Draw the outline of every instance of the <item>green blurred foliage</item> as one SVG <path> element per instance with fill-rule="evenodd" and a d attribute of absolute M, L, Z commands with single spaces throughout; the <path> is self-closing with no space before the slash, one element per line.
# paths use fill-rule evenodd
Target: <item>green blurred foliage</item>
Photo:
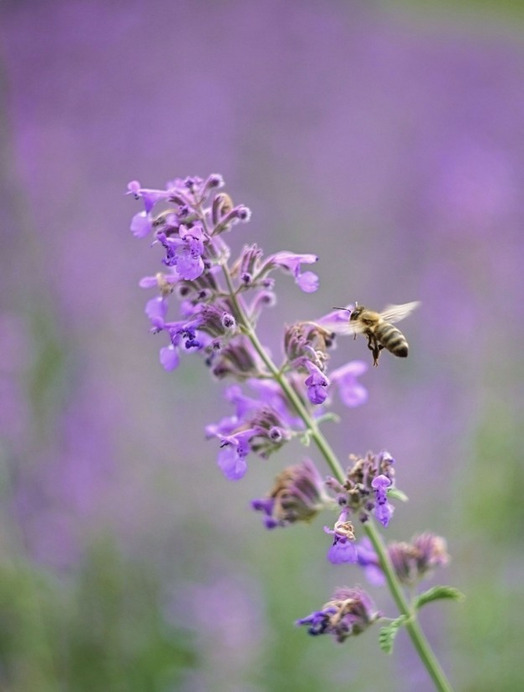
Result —
<path fill-rule="evenodd" d="M 97 690 L 132 692 L 173 690 L 185 671 L 196 664 L 196 658 L 189 633 L 169 625 L 162 611 L 162 594 L 152 566 L 129 561 L 122 557 L 111 541 L 103 540 L 95 543 L 74 574 L 58 577 L 28 564 L 3 563 L 0 570 L 0 689 L 11 692 L 74 690 L 79 692 Z"/>

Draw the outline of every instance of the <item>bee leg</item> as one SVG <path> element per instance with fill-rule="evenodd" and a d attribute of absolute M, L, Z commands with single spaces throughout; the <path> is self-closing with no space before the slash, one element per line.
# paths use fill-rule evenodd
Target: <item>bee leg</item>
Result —
<path fill-rule="evenodd" d="M 373 357 L 373 366 L 378 366 L 378 361 L 380 352 L 384 347 L 378 343 L 375 337 L 372 334 L 368 334 L 368 348 L 372 351 Z"/>
<path fill-rule="evenodd" d="M 373 350 L 373 360 L 374 358 L 373 366 L 378 367 L 378 362 L 380 354 L 384 347 L 381 344 L 375 343 L 375 347 Z"/>

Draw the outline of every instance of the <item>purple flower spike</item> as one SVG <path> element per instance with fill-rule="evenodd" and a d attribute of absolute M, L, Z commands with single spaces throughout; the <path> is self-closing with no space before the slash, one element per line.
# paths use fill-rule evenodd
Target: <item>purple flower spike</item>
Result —
<path fill-rule="evenodd" d="M 366 388 L 359 383 L 357 378 L 368 370 L 368 364 L 362 361 L 356 360 L 349 362 L 345 365 L 335 370 L 330 373 L 330 379 L 337 385 L 341 400 L 347 407 L 355 407 L 363 404 L 367 401 L 368 395 Z"/>

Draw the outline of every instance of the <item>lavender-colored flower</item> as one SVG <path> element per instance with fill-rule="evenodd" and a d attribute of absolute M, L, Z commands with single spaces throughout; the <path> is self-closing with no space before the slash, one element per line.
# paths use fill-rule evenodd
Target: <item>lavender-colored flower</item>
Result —
<path fill-rule="evenodd" d="M 263 372 L 260 360 L 252 345 L 245 336 L 240 335 L 231 340 L 225 346 L 220 343 L 217 344 L 218 348 L 214 346 L 209 352 L 207 363 L 211 368 L 213 375 L 220 379 L 229 376 L 239 380 L 244 380 L 248 379 L 253 382 Z"/>
<path fill-rule="evenodd" d="M 376 517 L 386 528 L 395 509 L 387 500 L 387 491 L 392 485 L 392 480 L 384 474 L 381 474 L 372 479 L 371 486 L 375 492 L 375 501 L 376 499 L 375 514 Z"/>
<path fill-rule="evenodd" d="M 309 635 L 315 636 L 323 634 L 330 634 L 334 636 L 337 642 L 342 643 L 350 636 L 354 636 L 363 632 L 379 618 L 380 614 L 376 610 L 370 597 L 361 587 L 357 586 L 352 588 L 346 587 L 337 588 L 334 593 L 332 599 L 323 605 L 320 611 L 315 611 L 308 616 L 297 621 L 296 625 L 307 625 Z"/>
<path fill-rule="evenodd" d="M 139 182 L 135 180 L 130 182 L 127 186 L 128 190 L 127 194 L 132 194 L 137 199 L 143 199 L 146 214 L 150 213 L 154 206 L 160 199 L 164 199 L 168 197 L 168 192 L 166 191 L 142 188 Z"/>
<path fill-rule="evenodd" d="M 308 293 L 317 291 L 319 284 L 319 280 L 316 274 L 310 271 L 301 272 L 301 265 L 314 263 L 318 261 L 318 257 L 312 254 L 298 254 L 286 251 L 282 251 L 273 255 L 266 260 L 267 265 L 273 267 L 278 267 L 292 274 L 297 284 L 303 291 Z"/>
<path fill-rule="evenodd" d="M 436 567 L 448 565 L 449 559 L 445 539 L 428 532 L 412 537 L 411 543 L 401 542 L 395 542 L 388 545 L 388 551 L 396 573 L 402 583 L 409 585 L 415 584 L 423 578 L 431 574 Z"/>
<path fill-rule="evenodd" d="M 355 407 L 361 405 L 367 401 L 368 393 L 365 387 L 358 382 L 357 378 L 368 370 L 368 365 L 364 361 L 357 360 L 351 361 L 335 370 L 330 372 L 330 381 L 337 385 L 340 397 L 343 403 L 349 407 Z"/>
<path fill-rule="evenodd" d="M 222 419 L 218 424 L 211 424 L 206 427 L 207 437 L 216 437 L 222 442 L 218 460 L 219 466 L 229 479 L 237 480 L 243 476 L 247 468 L 246 457 L 252 451 L 265 459 L 295 435 L 292 427 L 297 421 L 284 406 L 283 398 L 276 395 L 273 387 L 255 380 L 251 383 L 258 391 L 258 399 L 243 394 L 241 387 L 233 386 L 226 390 L 226 398 L 235 405 L 235 414 Z"/>
<path fill-rule="evenodd" d="M 351 455 L 352 466 L 348 470 L 346 480 L 342 485 L 335 479 L 330 477 L 327 481 L 329 487 L 338 494 L 338 501 L 341 506 L 347 508 L 362 521 L 366 521 L 371 511 L 375 510 L 375 517 L 385 526 L 389 523 L 394 507 L 387 502 L 387 490 L 394 487 L 394 478 L 393 459 L 389 453 L 383 452 L 377 455 L 369 453 L 363 458 Z"/>
<path fill-rule="evenodd" d="M 334 530 L 324 526 L 324 531 L 328 534 L 333 535 L 333 542 L 328 552 L 327 556 L 329 561 L 334 564 L 357 563 L 357 552 L 354 544 L 355 538 L 353 525 L 348 519 L 348 510 L 344 509 L 335 523 Z"/>
<path fill-rule="evenodd" d="M 219 453 L 217 462 L 220 469 L 229 480 L 239 480 L 244 476 L 247 470 L 247 465 L 246 458 L 251 448 L 250 441 L 258 432 L 254 429 L 246 429 L 231 435 L 221 435 L 221 449 Z"/>
<path fill-rule="evenodd" d="M 310 374 L 306 379 L 304 383 L 307 389 L 307 394 L 311 403 L 317 405 L 324 403 L 328 395 L 328 390 L 329 380 L 315 364 L 308 360 L 304 360 L 304 365 Z"/>
<path fill-rule="evenodd" d="M 326 492 L 324 482 L 312 461 L 306 460 L 301 463 L 288 467 L 276 476 L 273 487 L 266 498 L 252 500 L 252 508 L 265 514 L 264 522 L 267 528 L 283 527 L 300 521 L 309 522 L 323 509 L 331 505 L 333 501 Z"/>
<path fill-rule="evenodd" d="M 296 366 L 300 366 L 305 360 L 309 360 L 315 364 L 320 370 L 324 370 L 328 357 L 328 350 L 333 344 L 332 333 L 322 327 L 314 322 L 302 321 L 293 324 L 286 328 L 284 336 L 284 350 L 289 363 Z"/>

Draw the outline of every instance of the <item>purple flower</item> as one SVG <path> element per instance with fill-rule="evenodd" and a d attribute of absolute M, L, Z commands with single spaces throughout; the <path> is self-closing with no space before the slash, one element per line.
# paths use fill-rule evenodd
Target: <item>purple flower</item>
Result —
<path fill-rule="evenodd" d="M 144 203 L 145 211 L 148 215 L 158 200 L 168 197 L 168 192 L 166 191 L 142 188 L 138 181 L 134 180 L 128 184 L 128 190 L 127 194 L 132 194 L 137 199 L 143 198 L 142 199 Z"/>
<path fill-rule="evenodd" d="M 375 509 L 375 517 L 386 527 L 393 512 L 393 506 L 387 502 L 387 489 L 393 487 L 394 473 L 393 464 L 394 460 L 386 451 L 376 455 L 369 453 L 362 458 L 350 454 L 352 465 L 348 470 L 345 483 L 341 484 L 335 478 L 327 478 L 327 486 L 337 493 L 337 500 L 340 505 L 346 508 L 363 521 L 367 520 L 371 511 Z"/>
<path fill-rule="evenodd" d="M 309 271 L 301 273 L 301 264 L 311 264 L 318 261 L 318 257 L 312 254 L 298 254 L 286 251 L 282 251 L 273 255 L 266 260 L 266 266 L 276 266 L 292 274 L 297 284 L 303 291 L 308 293 L 317 291 L 319 284 L 319 279 L 314 273 Z"/>
<path fill-rule="evenodd" d="M 348 510 L 343 510 L 335 524 L 333 530 L 328 527 L 324 527 L 324 531 L 328 534 L 333 535 L 333 542 L 328 552 L 328 560 L 334 564 L 357 563 L 357 552 L 354 543 L 355 537 L 352 523 L 347 518 L 348 514 Z"/>
<path fill-rule="evenodd" d="M 176 274 L 180 279 L 185 280 L 192 281 L 198 278 L 204 271 L 205 267 L 203 257 L 205 250 L 204 241 L 205 235 L 201 227 L 195 225 L 189 229 L 181 224 L 178 229 L 178 235 L 172 235 L 168 237 L 163 231 L 156 234 L 157 239 L 162 245 L 166 251 L 166 255 L 163 261 L 166 266 L 173 267 Z"/>
<path fill-rule="evenodd" d="M 392 486 L 392 482 L 390 478 L 382 474 L 375 477 L 371 482 L 371 486 L 375 492 L 376 503 L 375 510 L 375 515 L 378 521 L 387 527 L 395 508 L 387 501 L 387 489 Z"/>
<path fill-rule="evenodd" d="M 221 449 L 218 456 L 218 465 L 228 480 L 239 480 L 244 476 L 247 470 L 247 465 L 246 458 L 250 450 L 250 439 L 256 435 L 256 430 L 247 430 L 228 436 L 222 436 L 222 440 Z"/>
<path fill-rule="evenodd" d="M 324 403 L 327 397 L 329 381 L 328 379 L 315 364 L 308 360 L 304 359 L 304 365 L 308 370 L 310 374 L 305 381 L 305 385 L 307 389 L 307 394 L 311 403 L 317 405 Z"/>
<path fill-rule="evenodd" d="M 375 609 L 373 602 L 367 593 L 359 587 L 342 587 L 336 589 L 331 600 L 324 604 L 321 610 L 315 611 L 308 616 L 297 621 L 296 625 L 307 625 L 309 635 L 315 636 L 323 634 L 330 634 L 334 636 L 337 642 L 341 643 L 350 636 L 355 636 L 363 632 L 381 616 Z"/>
<path fill-rule="evenodd" d="M 397 577 L 405 585 L 412 586 L 431 573 L 437 566 L 446 566 L 449 561 L 445 539 L 428 532 L 413 537 L 410 542 L 390 542 L 387 546 L 387 551 Z M 385 578 L 379 563 L 378 558 L 369 540 L 365 538 L 357 546 L 358 563 L 364 570 L 368 581 L 376 586 L 385 584 Z"/>
<path fill-rule="evenodd" d="M 355 407 L 361 405 L 367 401 L 368 395 L 367 389 L 358 382 L 357 377 L 367 371 L 369 365 L 362 361 L 356 360 L 349 362 L 343 366 L 331 372 L 330 373 L 330 380 L 338 386 L 338 390 L 342 401 L 347 407 Z"/>
<path fill-rule="evenodd" d="M 237 385 L 226 389 L 226 398 L 235 405 L 235 415 L 223 418 L 218 424 L 211 424 L 206 427 L 207 437 L 217 437 L 221 442 L 222 449 L 219 455 L 219 465 L 227 477 L 236 480 L 245 474 L 245 458 L 250 450 L 264 458 L 278 449 L 294 435 L 291 426 L 293 419 L 284 405 L 281 392 L 277 398 L 274 387 L 275 383 L 261 382 L 254 380 L 252 384 L 257 386 L 259 395 L 258 399 L 245 395 Z M 223 449 L 231 445 L 235 450 Z"/>
<path fill-rule="evenodd" d="M 267 528 L 283 527 L 301 521 L 309 522 L 320 510 L 333 503 L 326 492 L 324 483 L 314 464 L 310 460 L 306 460 L 300 464 L 288 467 L 275 478 L 274 485 L 268 497 L 252 501 L 252 508 L 265 514 L 265 524 Z"/>

